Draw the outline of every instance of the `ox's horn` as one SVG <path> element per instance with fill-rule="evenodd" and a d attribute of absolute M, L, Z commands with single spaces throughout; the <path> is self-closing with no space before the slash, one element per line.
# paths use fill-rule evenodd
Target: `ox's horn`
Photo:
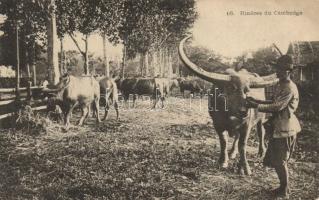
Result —
<path fill-rule="evenodd" d="M 185 52 L 184 51 L 184 43 L 192 36 L 187 36 L 189 37 L 186 37 L 180 42 L 179 47 L 179 55 L 183 63 L 194 73 L 201 78 L 210 82 L 229 82 L 231 79 L 232 78 L 228 75 L 221 74 L 210 72 L 208 72 L 204 70 L 188 59 Z"/>
<path fill-rule="evenodd" d="M 270 76 L 266 76 L 268 77 L 268 81 L 266 78 L 262 77 L 256 78 L 250 81 L 250 87 L 253 88 L 262 88 L 274 85 L 278 83 L 279 79 L 274 77 L 272 79 Z"/>
<path fill-rule="evenodd" d="M 41 91 L 49 93 L 54 93 L 59 91 L 59 89 L 53 89 L 47 88 L 43 88 L 43 90 Z"/>
<path fill-rule="evenodd" d="M 260 77 L 265 81 L 269 81 L 277 78 L 277 77 L 276 73 L 275 73 L 265 76 Z"/>

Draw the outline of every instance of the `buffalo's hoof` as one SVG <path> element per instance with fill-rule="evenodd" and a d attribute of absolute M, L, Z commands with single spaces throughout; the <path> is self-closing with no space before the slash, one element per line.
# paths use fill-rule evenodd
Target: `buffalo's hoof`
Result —
<path fill-rule="evenodd" d="M 65 133 L 69 131 L 69 127 L 64 127 L 61 129 L 63 130 L 61 131 Z"/>
<path fill-rule="evenodd" d="M 238 173 L 241 175 L 248 175 L 248 176 L 252 174 L 250 167 L 248 165 L 240 166 L 239 164 L 238 169 Z"/>
<path fill-rule="evenodd" d="M 228 168 L 228 162 L 226 161 L 222 162 L 219 162 L 219 164 L 220 168 L 224 169 Z"/>
<path fill-rule="evenodd" d="M 265 155 L 265 150 L 263 149 L 259 149 L 258 153 L 258 157 L 263 158 Z"/>
<path fill-rule="evenodd" d="M 234 151 L 232 150 L 229 155 L 229 156 L 231 159 L 235 159 L 237 154 L 238 154 L 238 151 Z"/>

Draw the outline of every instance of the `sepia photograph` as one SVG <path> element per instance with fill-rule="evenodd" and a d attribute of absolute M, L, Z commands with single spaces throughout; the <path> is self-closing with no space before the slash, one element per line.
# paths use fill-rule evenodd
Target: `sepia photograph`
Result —
<path fill-rule="evenodd" d="M 175 199 L 226 200 L 270 200 L 277 199 L 306 200 L 319 200 L 319 0 L 257 0 L 220 1 L 216 0 L 0 0 L 0 200 L 85 200 L 128 199 L 171 200 Z"/>

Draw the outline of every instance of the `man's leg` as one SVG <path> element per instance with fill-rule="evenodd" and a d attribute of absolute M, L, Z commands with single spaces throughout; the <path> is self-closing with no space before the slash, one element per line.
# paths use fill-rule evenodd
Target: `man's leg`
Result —
<path fill-rule="evenodd" d="M 293 151 L 295 145 L 296 137 L 297 136 L 290 136 L 292 137 L 284 138 L 273 139 L 274 141 L 273 146 L 274 152 L 276 152 L 273 157 L 273 163 L 280 182 L 280 187 L 274 190 L 273 189 L 273 194 L 277 196 L 281 196 L 283 197 L 288 195 L 289 189 L 289 178 L 288 165 L 288 161 Z"/>
<path fill-rule="evenodd" d="M 283 197 L 288 195 L 289 176 L 288 167 L 286 162 L 283 163 L 275 167 L 276 172 L 278 176 L 280 182 L 280 186 L 272 192 L 275 196 L 281 196 Z"/>

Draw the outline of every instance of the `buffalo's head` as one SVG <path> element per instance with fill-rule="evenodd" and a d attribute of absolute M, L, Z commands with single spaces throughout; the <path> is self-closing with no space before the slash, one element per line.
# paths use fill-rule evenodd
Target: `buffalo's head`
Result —
<path fill-rule="evenodd" d="M 61 107 L 63 106 L 63 96 L 64 90 L 68 87 L 70 80 L 70 76 L 67 74 L 61 77 L 59 83 L 53 86 L 54 87 L 44 88 L 43 91 L 45 96 L 48 97 L 47 108 L 48 111 L 52 111 L 55 110 L 57 105 Z"/>
<path fill-rule="evenodd" d="M 178 79 L 170 79 L 169 81 L 170 89 L 177 88 L 179 87 L 179 83 Z"/>
<path fill-rule="evenodd" d="M 196 75 L 203 79 L 212 83 L 216 85 L 222 89 L 227 99 L 228 108 L 231 114 L 247 113 L 247 109 L 245 105 L 245 101 L 246 97 L 250 92 L 254 97 L 254 92 L 259 91 L 253 88 L 262 88 L 276 84 L 278 80 L 275 75 L 271 75 L 263 77 L 260 77 L 256 74 L 251 73 L 245 70 L 237 72 L 234 70 L 226 70 L 226 74 L 222 74 L 211 72 L 206 71 L 191 61 L 189 59 L 184 51 L 184 43 L 191 37 L 186 37 L 180 42 L 179 49 L 179 54 L 181 59 L 185 65 L 189 69 Z"/>

